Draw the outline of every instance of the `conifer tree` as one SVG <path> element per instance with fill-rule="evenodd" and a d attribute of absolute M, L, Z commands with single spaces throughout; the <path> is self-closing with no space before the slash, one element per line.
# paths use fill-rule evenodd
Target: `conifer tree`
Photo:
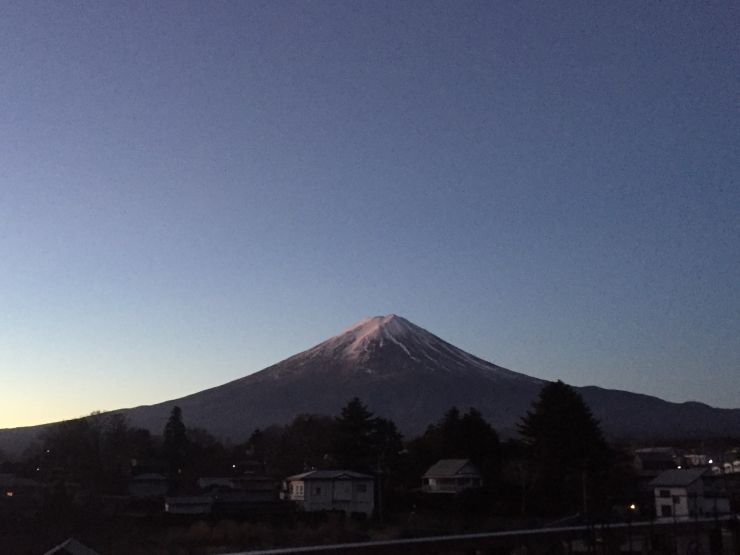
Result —
<path fill-rule="evenodd" d="M 179 406 L 174 406 L 164 429 L 164 441 L 163 445 L 165 458 L 169 466 L 169 470 L 172 475 L 176 475 L 180 473 L 186 457 L 187 445 L 187 439 L 186 428 L 183 422 L 182 416 L 182 412 Z"/>
<path fill-rule="evenodd" d="M 342 467 L 355 470 L 368 471 L 372 467 L 373 449 L 374 415 L 356 396 L 342 409 L 340 415 L 337 419 L 337 433 L 335 455 L 336 460 Z"/>
<path fill-rule="evenodd" d="M 597 497 L 596 488 L 609 469 L 610 451 L 597 421 L 579 394 L 572 388 L 560 381 L 544 385 L 536 400 L 519 425 L 519 431 L 524 441 L 538 503 L 534 504 L 546 513 L 590 512 Z M 603 502 L 603 495 L 598 499 Z"/>
<path fill-rule="evenodd" d="M 336 420 L 336 430 L 335 459 L 341 467 L 362 472 L 376 472 L 387 471 L 396 464 L 398 455 L 403 447 L 401 435 L 398 431 L 395 423 L 390 420 L 375 416 L 356 396 L 343 408 L 340 415 Z"/>

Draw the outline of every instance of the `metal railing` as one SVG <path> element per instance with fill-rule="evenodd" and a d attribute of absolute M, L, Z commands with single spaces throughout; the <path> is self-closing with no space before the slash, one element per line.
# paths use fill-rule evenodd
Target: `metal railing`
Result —
<path fill-rule="evenodd" d="M 701 529 L 706 533 L 722 524 L 738 524 L 737 515 L 721 517 L 709 518 L 695 518 L 688 520 L 693 526 L 687 527 L 677 527 L 677 522 L 662 522 L 648 521 L 602 524 L 585 526 L 555 527 L 507 531 L 376 541 L 260 550 L 232 553 L 226 555 L 335 555 L 341 553 L 351 555 L 387 555 L 397 553 L 411 554 L 416 553 L 428 554 L 474 550 L 506 546 L 513 547 L 552 541 L 581 540 L 588 538 L 592 541 L 603 541 L 605 537 L 619 538 L 622 542 L 633 535 L 660 532 L 672 534 L 695 534 Z"/>

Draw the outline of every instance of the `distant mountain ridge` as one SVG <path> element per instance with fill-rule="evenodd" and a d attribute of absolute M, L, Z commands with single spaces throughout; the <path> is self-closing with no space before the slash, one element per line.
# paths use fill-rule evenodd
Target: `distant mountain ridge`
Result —
<path fill-rule="evenodd" d="M 364 319 L 342 332 L 311 348 L 258 372 L 214 388 L 162 403 L 116 411 L 127 415 L 132 424 L 160 433 L 173 406 L 180 405 L 187 425 L 201 427 L 221 437 L 242 441 L 255 429 L 289 422 L 300 413 L 336 414 L 349 399 L 357 395 L 377 414 L 394 420 L 405 435 L 412 436 L 421 432 L 453 405 L 463 408 L 476 407 L 499 431 L 512 432 L 546 381 L 509 370 L 469 354 L 405 319 L 392 314 Z M 608 435 L 621 438 L 668 437 L 708 437 L 740 433 L 740 409 L 716 409 L 700 403 L 671 403 L 651 396 L 590 386 L 578 388 Z M 19 443 L 42 427 L 0 430 L 0 449 L 11 453 Z"/>

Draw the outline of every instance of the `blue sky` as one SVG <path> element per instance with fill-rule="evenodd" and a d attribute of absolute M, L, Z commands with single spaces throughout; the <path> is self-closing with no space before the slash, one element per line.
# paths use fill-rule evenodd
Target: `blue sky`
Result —
<path fill-rule="evenodd" d="M 739 7 L 735 4 L 472 2 L 23 2 L 6 3 L 0 23 L 0 362 L 0 426 L 26 425 L 173 398 L 238 378 L 311 346 L 366 316 L 395 312 L 484 359 L 539 377 L 644 392 L 679 401 L 693 399 L 720 406 L 740 406 L 740 234 Z"/>

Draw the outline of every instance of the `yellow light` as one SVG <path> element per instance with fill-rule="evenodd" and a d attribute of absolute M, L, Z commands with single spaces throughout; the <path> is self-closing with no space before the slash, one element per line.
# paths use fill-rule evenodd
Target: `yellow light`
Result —
<path fill-rule="evenodd" d="M 12 497 L 14 496 L 14 492 L 12 491 L 6 491 L 5 495 L 8 497 Z"/>
<path fill-rule="evenodd" d="M 629 509 L 632 510 L 636 510 L 636 504 L 633 503 L 629 505 Z"/>

